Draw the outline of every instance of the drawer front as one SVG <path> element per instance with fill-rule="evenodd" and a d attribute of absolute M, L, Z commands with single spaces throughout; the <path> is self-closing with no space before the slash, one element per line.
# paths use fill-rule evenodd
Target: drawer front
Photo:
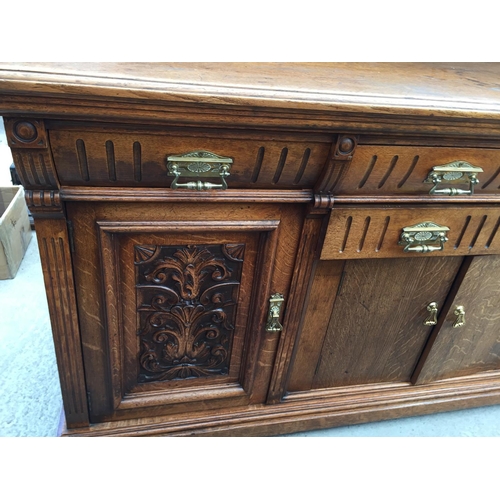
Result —
<path fill-rule="evenodd" d="M 321 256 L 321 260 L 379 258 L 439 255 L 475 255 L 500 253 L 500 208 L 484 207 L 470 207 L 454 208 L 438 206 L 427 208 L 414 207 L 408 208 L 382 207 L 377 208 L 349 207 L 332 210 Z M 409 242 L 402 239 L 403 228 L 408 228 L 425 222 L 431 222 L 450 229 L 446 233 L 447 241 L 443 242 L 441 250 L 439 240 L 432 241 L 432 234 L 440 231 L 430 226 L 415 230 L 412 234 L 419 233 L 408 250 L 404 251 Z M 425 239 L 431 236 L 430 241 Z"/>
<path fill-rule="evenodd" d="M 327 160 L 332 140 L 331 136 L 308 134 L 286 135 L 269 133 L 238 135 L 219 132 L 187 132 L 151 133 L 120 131 L 62 130 L 55 129 L 49 132 L 55 166 L 62 186 L 169 187 L 173 179 L 167 168 L 167 158 L 196 151 L 206 151 L 232 160 L 230 175 L 225 179 L 229 188 L 300 189 L 313 187 Z M 216 177 L 207 178 L 201 173 L 199 179 L 217 183 Z M 192 176 L 188 181 L 197 181 Z"/>
<path fill-rule="evenodd" d="M 410 194 L 421 195 L 429 194 L 434 183 L 424 182 L 434 167 L 457 162 L 466 162 L 483 170 L 477 176 L 479 182 L 474 187 L 474 192 L 478 194 L 500 194 L 500 150 L 472 148 L 397 146 L 361 145 L 357 148 L 350 166 L 339 181 L 334 191 L 336 195 L 406 195 Z M 469 186 L 468 178 L 464 175 L 461 179 L 457 179 L 450 182 L 442 181 L 439 187 L 449 187 L 468 190 Z"/>

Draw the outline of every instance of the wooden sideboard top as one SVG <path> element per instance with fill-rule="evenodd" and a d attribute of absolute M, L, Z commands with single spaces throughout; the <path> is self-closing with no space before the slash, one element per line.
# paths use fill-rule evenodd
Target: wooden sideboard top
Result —
<path fill-rule="evenodd" d="M 500 63 L 0 63 L 0 94 L 29 94 L 58 95 L 120 99 L 150 99 L 180 102 L 201 102 L 213 104 L 236 104 L 308 109 L 356 111 L 368 107 L 377 112 L 391 112 L 403 108 L 418 114 L 451 113 L 463 114 L 470 112 L 496 116 L 500 114 Z"/>
<path fill-rule="evenodd" d="M 497 137 L 500 132 L 500 63 L 0 63 L 0 116 L 40 116 L 45 118 L 133 122 L 143 121 L 216 126 L 248 126 L 303 129 L 415 133 L 440 133 L 446 124 L 445 134 Z"/>

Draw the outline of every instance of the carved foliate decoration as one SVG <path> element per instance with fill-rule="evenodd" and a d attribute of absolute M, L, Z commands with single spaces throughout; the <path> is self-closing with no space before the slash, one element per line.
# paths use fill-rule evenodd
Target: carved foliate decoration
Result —
<path fill-rule="evenodd" d="M 149 245 L 135 245 L 136 282 L 140 344 L 139 361 L 139 382 L 159 381 L 203 377 L 228 374 L 229 356 L 232 342 L 245 245 L 241 244 L 222 244 L 218 245 L 161 246 Z"/>

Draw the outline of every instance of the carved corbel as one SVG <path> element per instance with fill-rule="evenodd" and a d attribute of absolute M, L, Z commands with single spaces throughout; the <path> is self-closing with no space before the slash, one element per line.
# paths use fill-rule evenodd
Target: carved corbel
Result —
<path fill-rule="evenodd" d="M 63 207 L 60 198 L 59 190 L 26 190 L 25 195 L 27 205 L 34 218 L 64 218 Z"/>
<path fill-rule="evenodd" d="M 11 149 L 17 173 L 25 189 L 29 190 L 34 189 L 49 189 L 58 187 L 56 172 L 52 159 L 47 132 L 43 120 L 28 118 L 4 118 L 5 128 L 8 143 Z"/>
<path fill-rule="evenodd" d="M 334 193 L 335 189 L 339 184 L 347 170 L 353 157 L 358 141 L 358 137 L 354 135 L 343 134 L 338 136 L 336 143 L 332 147 L 330 152 L 329 159 L 314 189 L 315 193 L 322 196 Z"/>

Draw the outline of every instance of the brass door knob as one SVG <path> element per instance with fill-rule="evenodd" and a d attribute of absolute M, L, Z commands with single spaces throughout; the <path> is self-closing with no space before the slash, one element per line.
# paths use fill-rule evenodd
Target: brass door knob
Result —
<path fill-rule="evenodd" d="M 433 326 L 437 324 L 437 318 L 438 306 L 437 302 L 431 302 L 427 307 L 427 311 L 431 312 L 430 313 L 426 320 L 424 321 L 424 325 L 427 326 Z"/>
<path fill-rule="evenodd" d="M 464 307 L 460 305 L 455 308 L 454 313 L 457 317 L 457 318 L 453 324 L 453 328 L 457 328 L 461 327 L 465 325 L 465 311 Z"/>

